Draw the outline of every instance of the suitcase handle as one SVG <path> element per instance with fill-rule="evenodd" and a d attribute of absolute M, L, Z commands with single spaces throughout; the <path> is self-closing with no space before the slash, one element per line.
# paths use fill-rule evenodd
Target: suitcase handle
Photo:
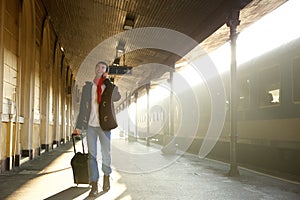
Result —
<path fill-rule="evenodd" d="M 83 138 L 82 134 L 76 134 L 72 133 L 72 139 L 73 143 L 74 153 L 76 154 L 75 140 L 75 136 L 76 136 L 80 135 L 82 144 L 83 154 L 85 154 L 84 143 L 83 142 Z"/>

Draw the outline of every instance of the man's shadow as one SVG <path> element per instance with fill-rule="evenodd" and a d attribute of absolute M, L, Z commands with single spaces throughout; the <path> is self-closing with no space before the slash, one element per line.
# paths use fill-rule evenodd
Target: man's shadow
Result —
<path fill-rule="evenodd" d="M 60 200 L 73 199 L 85 193 L 90 190 L 90 187 L 77 187 L 73 186 L 75 187 L 71 187 L 56 194 L 45 199 L 46 200 Z"/>
<path fill-rule="evenodd" d="M 87 197 L 83 199 L 85 200 L 90 200 L 95 199 L 103 195 L 109 191 L 102 191 L 98 193 L 96 197 L 91 197 L 87 196 Z"/>
<path fill-rule="evenodd" d="M 78 197 L 90 190 L 90 187 L 77 187 L 73 186 L 75 187 L 71 187 L 56 194 L 45 199 L 46 200 L 60 200 L 73 199 Z M 100 191 L 96 197 L 89 197 L 87 192 L 87 196 L 83 199 L 86 200 L 90 200 L 95 199 L 102 195 L 103 195 L 108 192 L 106 191 Z"/>

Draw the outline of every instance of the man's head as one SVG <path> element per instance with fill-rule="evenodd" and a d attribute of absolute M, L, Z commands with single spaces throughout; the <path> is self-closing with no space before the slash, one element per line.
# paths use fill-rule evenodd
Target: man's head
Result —
<path fill-rule="evenodd" d="M 105 61 L 101 61 L 97 63 L 95 67 L 95 73 L 96 77 L 100 77 L 104 74 L 108 72 L 108 67 L 107 63 L 103 62 Z"/>

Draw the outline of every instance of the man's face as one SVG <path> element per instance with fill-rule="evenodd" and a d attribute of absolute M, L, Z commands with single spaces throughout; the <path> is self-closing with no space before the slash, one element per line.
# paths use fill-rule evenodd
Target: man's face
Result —
<path fill-rule="evenodd" d="M 104 72 L 105 74 L 106 69 L 106 65 L 99 63 L 101 64 L 98 64 L 95 68 L 95 73 L 97 77 L 101 77 Z"/>

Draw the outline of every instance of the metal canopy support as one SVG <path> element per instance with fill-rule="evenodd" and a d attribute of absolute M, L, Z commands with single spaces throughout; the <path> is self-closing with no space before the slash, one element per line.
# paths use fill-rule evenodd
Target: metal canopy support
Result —
<path fill-rule="evenodd" d="M 130 106 L 131 102 L 131 97 L 132 95 L 130 91 L 127 91 L 126 94 L 127 101 L 126 99 L 127 111 L 129 115 Z M 131 123 L 130 118 L 130 117 L 128 114 L 127 121 L 127 135 L 126 133 L 127 137 L 128 137 L 130 133 L 130 121 Z"/>
<path fill-rule="evenodd" d="M 147 128 L 146 141 L 146 145 L 149 146 L 150 146 L 150 136 L 149 138 L 150 134 L 150 98 L 149 93 L 150 87 L 150 83 L 149 83 L 147 84 L 146 85 L 147 101 Z"/>
<path fill-rule="evenodd" d="M 169 134 L 173 136 L 174 136 L 174 122 L 175 124 L 174 119 L 174 95 L 173 90 L 174 92 L 174 86 L 173 81 L 174 71 L 172 67 L 170 70 L 170 80 L 169 78 L 170 84 L 170 96 L 169 109 L 170 107 L 169 112 Z"/>
<path fill-rule="evenodd" d="M 169 113 L 165 113 L 168 115 L 168 124 L 169 130 L 167 134 L 165 133 L 163 136 L 163 148 L 161 149 L 162 153 L 167 154 L 175 154 L 177 150 L 176 138 L 174 134 L 174 93 L 173 94 L 174 86 L 173 82 L 174 76 L 174 68 L 170 68 L 170 77 L 169 82 L 170 86 L 169 107 Z"/>
<path fill-rule="evenodd" d="M 169 139 L 166 139 L 174 135 L 174 116 L 173 100 L 174 96 L 173 91 L 173 76 L 174 70 L 170 68 L 170 72 L 169 70 L 170 75 L 169 80 L 168 79 L 170 89 L 169 102 L 169 111 L 170 112 L 166 113 L 168 117 L 168 132 L 165 132 L 163 136 L 163 146 L 166 147 L 164 146 L 168 145 Z"/>
<path fill-rule="evenodd" d="M 133 136 L 135 141 L 137 140 L 138 134 L 138 91 L 136 91 L 134 95 L 135 99 L 135 105 L 136 103 L 135 112 L 136 110 L 135 115 L 136 115 L 135 118 L 135 135 Z"/>
<path fill-rule="evenodd" d="M 231 65 L 230 98 L 230 127 L 231 131 L 230 140 L 230 167 L 229 176 L 239 176 L 239 172 L 237 166 L 237 160 L 236 156 L 237 152 L 237 106 L 238 102 L 237 95 L 237 90 L 236 69 L 236 47 L 237 33 L 236 29 L 237 27 L 240 23 L 239 16 L 240 10 L 232 10 L 229 16 L 227 23 L 227 25 L 230 29 L 231 54 Z"/>

